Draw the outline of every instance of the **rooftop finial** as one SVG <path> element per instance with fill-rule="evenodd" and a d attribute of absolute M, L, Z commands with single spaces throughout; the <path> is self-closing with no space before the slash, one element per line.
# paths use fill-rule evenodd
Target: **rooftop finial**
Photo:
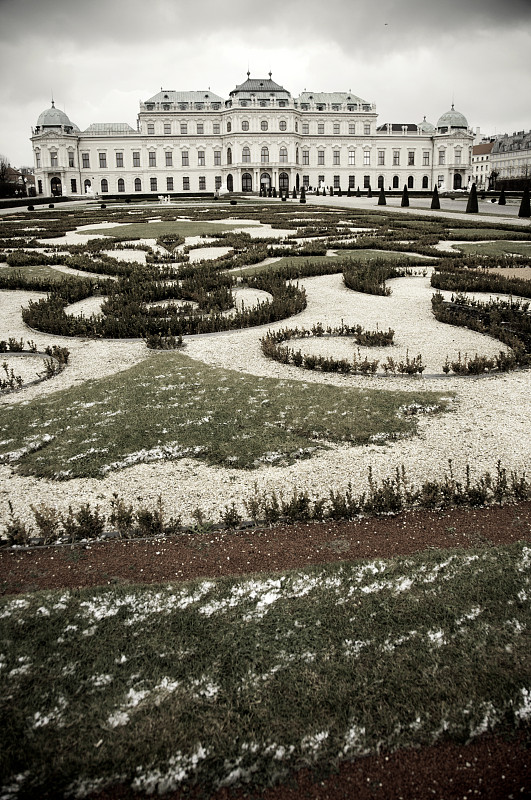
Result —
<path fill-rule="evenodd" d="M 269 77 L 271 80 L 272 76 L 272 72 L 270 69 L 269 73 Z"/>
<path fill-rule="evenodd" d="M 248 67 L 247 74 L 248 80 L 250 77 L 250 71 Z"/>

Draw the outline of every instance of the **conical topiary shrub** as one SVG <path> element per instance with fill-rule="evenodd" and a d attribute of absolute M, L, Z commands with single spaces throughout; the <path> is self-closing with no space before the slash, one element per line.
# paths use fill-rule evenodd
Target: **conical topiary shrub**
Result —
<path fill-rule="evenodd" d="M 356 195 L 357 197 L 361 197 L 361 192 L 359 187 L 358 185 Z"/>
<path fill-rule="evenodd" d="M 386 205 L 386 199 L 384 189 L 385 188 L 381 187 L 379 196 L 378 201 L 378 206 L 382 206 Z"/>
<path fill-rule="evenodd" d="M 404 185 L 401 202 L 401 207 L 409 207 L 409 197 L 408 192 L 407 185 Z"/>
<path fill-rule="evenodd" d="M 502 189 L 499 197 L 498 204 L 501 205 L 506 205 L 506 200 L 505 193 L 504 189 Z"/>
<path fill-rule="evenodd" d="M 347 197 L 351 197 L 352 196 L 351 191 L 350 184 L 347 191 Z"/>
<path fill-rule="evenodd" d="M 434 210 L 440 209 L 440 201 L 438 193 L 438 189 L 436 185 L 433 191 L 431 205 L 431 209 L 436 209 Z"/>
<path fill-rule="evenodd" d="M 476 184 L 473 182 L 470 192 L 468 200 L 466 209 L 466 213 L 478 213 L 478 205 Z"/>
<path fill-rule="evenodd" d="M 306 203 L 306 194 L 304 184 L 301 188 L 300 195 L 300 203 Z"/>
<path fill-rule="evenodd" d="M 342 192 L 340 187 L 338 190 L 338 193 L 337 193 L 339 197 L 342 197 Z"/>
<path fill-rule="evenodd" d="M 529 218 L 531 216 L 530 199 L 529 187 L 526 187 L 524 190 L 518 214 L 519 217 Z"/>
<path fill-rule="evenodd" d="M 369 183 L 367 195 L 368 198 L 372 198 L 372 189 Z"/>
<path fill-rule="evenodd" d="M 293 189 L 292 195 L 292 199 L 297 199 L 297 190 L 295 186 Z"/>
<path fill-rule="evenodd" d="M 330 196 L 334 196 L 334 191 L 333 187 L 330 187 L 330 188 L 329 192 Z"/>

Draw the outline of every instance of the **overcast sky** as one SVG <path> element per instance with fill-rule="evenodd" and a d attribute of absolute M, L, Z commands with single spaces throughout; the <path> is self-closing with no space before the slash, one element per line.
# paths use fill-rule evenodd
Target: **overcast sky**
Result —
<path fill-rule="evenodd" d="M 531 129 L 531 0 L 223 0 L 0 0 L 0 151 L 15 166 L 34 164 L 29 137 L 40 113 L 51 105 L 51 97 L 82 130 L 94 122 L 127 122 L 135 128 L 139 102 L 163 89 L 188 90 L 209 89 L 224 97 L 251 72 L 251 77 L 265 77 L 271 69 L 274 79 L 295 96 L 302 91 L 349 91 L 376 105 L 379 122 L 419 122 L 424 116 L 433 123 L 454 104 L 466 117 L 470 126 L 489 134 Z"/>

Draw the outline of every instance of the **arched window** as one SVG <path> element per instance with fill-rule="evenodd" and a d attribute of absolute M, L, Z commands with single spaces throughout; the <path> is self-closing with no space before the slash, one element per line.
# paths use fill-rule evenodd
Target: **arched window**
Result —
<path fill-rule="evenodd" d="M 282 120 L 279 123 L 279 127 L 280 131 L 286 131 L 287 129 L 287 125 L 286 121 Z"/>
<path fill-rule="evenodd" d="M 227 177 L 226 184 L 227 182 L 227 189 L 229 192 L 233 192 L 233 178 L 232 174 L 228 174 Z"/>
<path fill-rule="evenodd" d="M 227 122 L 227 132 L 231 132 L 231 122 Z"/>
<path fill-rule="evenodd" d="M 242 131 L 248 131 L 249 129 L 249 121 L 245 120 L 243 121 L 242 122 Z"/>
<path fill-rule="evenodd" d="M 297 147 L 296 152 L 296 164 L 299 164 L 299 150 Z"/>
<path fill-rule="evenodd" d="M 424 189 L 428 189 L 429 187 L 429 180 L 428 176 L 423 176 L 422 181 L 422 188 Z"/>
<path fill-rule="evenodd" d="M 279 175 L 279 187 L 280 191 L 288 191 L 289 189 L 289 177 L 287 173 L 282 171 Z"/>
<path fill-rule="evenodd" d="M 136 178 L 134 182 L 134 189 L 136 192 L 140 192 L 142 187 L 141 186 L 141 180 L 140 178 Z"/>
<path fill-rule="evenodd" d="M 125 192 L 125 182 L 123 178 L 120 178 L 118 181 L 117 188 L 118 192 Z"/>
<path fill-rule="evenodd" d="M 384 177 L 385 176 L 382 175 L 378 176 L 377 183 L 378 189 L 380 189 L 384 188 Z"/>
<path fill-rule="evenodd" d="M 409 177 L 408 175 L 408 179 L 407 183 L 408 189 L 413 189 L 414 187 L 414 178 L 411 174 Z"/>
<path fill-rule="evenodd" d="M 227 164 L 230 165 L 232 164 L 232 151 L 230 147 L 227 150 Z"/>
<path fill-rule="evenodd" d="M 242 161 L 248 164 L 251 160 L 250 153 L 250 149 L 248 146 L 244 146 L 242 150 Z"/>
<path fill-rule="evenodd" d="M 288 159 L 288 155 L 287 148 L 285 147 L 281 147 L 279 153 L 279 161 L 282 163 L 287 163 Z"/>
<path fill-rule="evenodd" d="M 85 179 L 84 184 L 84 189 L 85 193 L 88 193 L 91 189 L 91 182 L 89 179 Z"/>
<path fill-rule="evenodd" d="M 252 190 L 252 176 L 248 173 L 244 173 L 242 176 L 242 191 L 245 192 L 251 192 Z"/>
<path fill-rule="evenodd" d="M 268 163 L 269 161 L 269 152 L 268 148 L 264 146 L 261 150 L 261 163 Z"/>
<path fill-rule="evenodd" d="M 261 123 L 261 130 L 263 131 L 267 131 L 268 129 L 268 124 L 267 120 L 262 120 Z"/>
<path fill-rule="evenodd" d="M 394 177 L 393 175 L 393 181 L 392 183 L 393 189 L 398 189 L 399 187 L 399 178 L 396 174 Z"/>
<path fill-rule="evenodd" d="M 106 179 L 102 179 L 101 182 L 101 193 L 107 193 L 108 191 L 108 180 Z"/>

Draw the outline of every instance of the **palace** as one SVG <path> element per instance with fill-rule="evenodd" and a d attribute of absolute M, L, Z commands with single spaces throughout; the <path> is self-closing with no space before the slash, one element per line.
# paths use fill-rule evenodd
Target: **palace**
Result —
<path fill-rule="evenodd" d="M 45 195 L 114 195 L 212 193 L 218 191 L 259 193 L 260 188 L 288 191 L 302 187 L 333 187 L 337 190 L 378 188 L 422 190 L 466 188 L 470 179 L 473 137 L 465 117 L 453 108 L 441 116 L 435 126 L 425 120 L 419 123 L 378 123 L 375 105 L 349 92 L 304 92 L 296 98 L 269 77 L 262 79 L 251 78 L 248 71 L 246 80 L 232 91 L 226 100 L 210 91 L 188 91 L 162 90 L 140 105 L 136 130 L 126 123 L 93 123 L 83 132 L 54 104 L 40 115 L 32 134 L 37 194 Z"/>

